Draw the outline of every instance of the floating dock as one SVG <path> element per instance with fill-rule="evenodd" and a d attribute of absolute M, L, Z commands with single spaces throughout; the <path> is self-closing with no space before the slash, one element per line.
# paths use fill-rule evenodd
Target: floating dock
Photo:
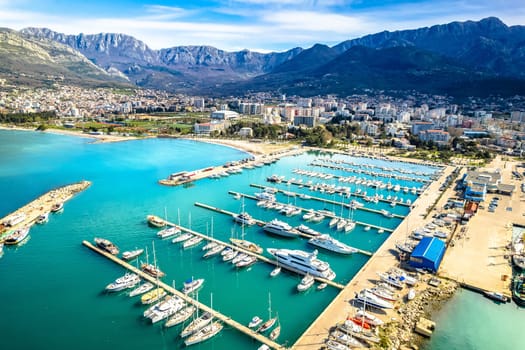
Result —
<path fill-rule="evenodd" d="M 163 282 L 145 273 L 141 270 L 131 265 L 115 256 L 108 253 L 100 249 L 89 242 L 84 240 L 81 244 L 109 259 L 128 270 L 129 270 L 138 275 L 142 278 L 162 288 L 189 303 L 196 306 L 202 310 L 211 313 L 216 318 L 228 325 L 247 335 L 261 343 L 265 344 L 271 348 L 280 350 L 285 348 L 279 344 L 260 334 L 227 316 L 203 304 Z"/>
<path fill-rule="evenodd" d="M 48 192 L 8 215 L 0 220 L 0 242 L 2 241 L 2 237 L 6 236 L 15 230 L 25 227 L 33 225 L 39 216 L 50 212 L 54 204 L 63 203 L 70 199 L 76 194 L 84 190 L 90 186 L 92 182 L 86 181 L 79 182 L 54 189 Z"/>
<path fill-rule="evenodd" d="M 197 206 L 223 214 L 228 215 L 233 217 L 234 213 L 215 207 L 207 205 L 202 203 L 196 202 L 195 205 Z M 374 255 L 370 252 L 353 247 L 359 253 L 369 256 Z M 265 226 L 266 222 L 253 218 L 258 226 Z M 298 232 L 298 235 L 308 239 L 313 238 L 313 236 L 305 234 L 301 232 Z M 318 279 L 324 282 L 328 283 L 328 281 L 323 279 Z M 207 239 L 208 239 L 206 235 L 198 234 Z M 214 239 L 213 240 L 223 244 L 225 244 L 221 242 Z M 270 260 L 272 264 L 276 265 L 276 263 Z M 252 253 L 253 256 L 260 257 L 257 255 Z M 306 209 L 300 208 L 304 211 Z M 303 275 L 304 273 L 299 272 Z M 181 226 L 176 226 L 179 227 Z"/>

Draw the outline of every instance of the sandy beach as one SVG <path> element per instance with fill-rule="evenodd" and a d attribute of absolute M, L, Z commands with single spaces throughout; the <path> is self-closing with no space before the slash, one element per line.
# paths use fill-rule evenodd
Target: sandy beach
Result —
<path fill-rule="evenodd" d="M 50 128 L 43 131 L 37 131 L 36 129 L 28 128 L 24 128 L 16 126 L 12 126 L 0 125 L 0 129 L 5 130 L 29 131 L 36 132 L 42 132 L 56 134 L 72 136 L 94 139 L 94 143 L 103 143 L 118 142 L 142 139 L 142 138 L 131 136 L 105 135 L 96 135 L 85 133 L 79 131 L 59 129 L 54 129 Z"/>

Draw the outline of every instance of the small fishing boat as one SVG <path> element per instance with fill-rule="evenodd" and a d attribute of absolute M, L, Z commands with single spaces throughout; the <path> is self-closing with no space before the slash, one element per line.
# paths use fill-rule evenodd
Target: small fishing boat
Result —
<path fill-rule="evenodd" d="M 30 229 L 29 227 L 23 227 L 23 228 L 16 230 L 16 231 L 5 238 L 4 243 L 6 245 L 15 245 L 19 244 L 28 238 Z"/>
<path fill-rule="evenodd" d="M 162 219 L 157 216 L 153 215 L 148 215 L 147 218 L 148 224 L 155 227 L 164 227 L 167 225 L 166 221 Z"/>
<path fill-rule="evenodd" d="M 36 218 L 36 223 L 39 224 L 43 224 L 49 221 L 49 213 L 47 212 L 38 216 L 37 220 Z"/>
<path fill-rule="evenodd" d="M 64 203 L 61 202 L 53 204 L 51 208 L 51 212 L 56 213 L 63 211 L 63 204 Z"/>
<path fill-rule="evenodd" d="M 299 292 L 303 292 L 307 290 L 314 284 L 315 280 L 313 276 L 307 273 L 302 279 L 300 283 L 297 285 L 297 289 Z"/>
<path fill-rule="evenodd" d="M 317 290 L 322 290 L 326 288 L 327 287 L 327 283 L 322 283 L 317 286 Z"/>
<path fill-rule="evenodd" d="M 274 277 L 281 273 L 281 268 L 282 267 L 278 266 L 272 270 L 270 274 L 271 277 Z"/>
<path fill-rule="evenodd" d="M 249 324 L 248 325 L 249 328 L 254 328 L 260 325 L 263 320 L 258 316 L 254 316 L 251 320 Z"/>

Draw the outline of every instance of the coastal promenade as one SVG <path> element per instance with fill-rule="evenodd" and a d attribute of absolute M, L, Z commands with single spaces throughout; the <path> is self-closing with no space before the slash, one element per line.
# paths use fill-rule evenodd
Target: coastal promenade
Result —
<path fill-rule="evenodd" d="M 84 190 L 90 186 L 92 182 L 86 181 L 79 182 L 54 189 L 42 195 L 24 206 L 9 214 L 0 220 L 0 237 L 4 236 L 15 230 L 32 225 L 40 215 L 50 212 L 53 206 L 58 204 L 62 204 L 73 197 L 76 194 Z M 9 222 L 16 222 L 16 224 L 10 225 Z"/>
<path fill-rule="evenodd" d="M 512 267 L 509 261 L 510 252 L 508 245 L 512 237 L 512 224 L 518 224 L 525 225 L 524 208 L 519 187 L 521 182 L 511 179 L 511 174 L 516 162 L 505 162 L 498 156 L 489 166 L 494 169 L 500 169 L 503 183 L 516 185 L 516 189 L 511 197 L 488 193 L 486 203 L 495 197 L 500 197 L 499 204 L 493 214 L 486 209 L 479 209 L 476 214 L 472 217 L 462 231 L 456 234 L 454 238 L 454 245 L 448 248 L 439 271 L 439 275 L 456 281 L 465 287 L 480 291 L 494 291 L 510 296 L 510 285 L 512 274 Z"/>
<path fill-rule="evenodd" d="M 398 265 L 397 257 L 391 253 L 396 249 L 394 244 L 398 241 L 404 241 L 412 230 L 423 226 L 426 222 L 424 218 L 440 194 L 439 188 L 443 183 L 446 177 L 452 173 L 455 168 L 448 166 L 443 171 L 439 179 L 431 183 L 415 202 L 411 211 L 404 220 L 385 241 L 377 251 L 339 294 L 308 328 L 292 347 L 294 349 L 318 349 L 324 346 L 324 342 L 328 338 L 330 329 L 343 320 L 354 310 L 350 303 L 356 293 L 365 288 L 372 287 L 374 281 L 378 280 L 377 272 L 384 272 Z M 401 318 L 395 310 L 390 310 L 378 315 L 383 321 L 388 321 L 393 318 Z"/>

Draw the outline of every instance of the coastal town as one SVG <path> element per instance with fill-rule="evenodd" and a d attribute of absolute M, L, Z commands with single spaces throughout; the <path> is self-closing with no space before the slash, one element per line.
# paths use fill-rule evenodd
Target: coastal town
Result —
<path fill-rule="evenodd" d="M 298 99 L 293 107 L 266 107 L 263 104 L 248 108 L 244 113 L 222 110 L 206 111 L 206 108 L 191 106 L 209 114 L 212 124 L 217 121 L 235 123 L 255 116 L 248 112 L 255 109 L 264 123 L 278 118 L 281 124 L 283 119 L 294 125 L 296 119 L 301 120 L 300 128 L 316 128 L 316 122 L 345 117 L 341 122 L 358 123 L 365 132 L 354 135 L 359 140 L 366 137 L 368 144 L 343 142 L 340 150 L 310 147 L 304 141 L 298 144 L 294 139 L 258 140 L 253 138 L 253 129 L 235 138 L 199 137 L 197 140 L 222 144 L 252 153 L 250 157 L 238 162 L 229 162 L 223 166 L 189 170 L 167 175 L 166 179 L 159 179 L 159 184 L 177 186 L 206 179 L 220 179 L 243 171 L 272 164 L 284 157 L 298 156 L 308 151 L 335 152 L 335 155 L 377 159 L 391 162 L 411 162 L 439 169 L 439 174 L 418 190 L 418 198 L 413 204 L 378 196 L 377 190 L 388 185 L 381 181 L 364 185 L 376 188 L 375 198 L 349 188 L 320 183 L 306 186 L 310 191 L 338 191 L 340 195 L 347 194 L 368 202 L 384 201 L 392 206 L 409 205 L 410 211 L 393 231 L 388 229 L 389 236 L 354 277 L 346 284 L 328 306 L 311 324 L 291 348 L 317 349 L 356 348 L 356 347 L 388 348 L 388 349 L 416 348 L 424 337 L 430 337 L 436 326 L 431 320 L 433 312 L 454 295 L 454 292 L 459 286 L 504 303 L 514 299 L 517 303 L 524 303 L 519 274 L 513 274 L 513 262 L 518 261 L 523 252 L 522 236 L 513 236 L 512 228 L 525 226 L 522 162 L 518 161 L 522 148 L 520 123 L 523 113 L 514 111 L 506 118 L 494 119 L 489 111 L 467 117 L 449 114 L 451 106 L 430 109 L 426 106 L 409 109 L 399 114 L 394 105 L 380 104 L 379 109 L 369 108 L 367 102 L 359 102 L 348 109 L 339 109 L 341 102 L 316 99 L 315 104 L 334 103 L 333 108 L 312 107 L 313 99 Z M 397 139 L 405 137 L 406 142 L 418 136 L 420 141 L 432 141 L 438 150 L 443 144 L 449 147 L 450 135 L 446 126 L 449 120 L 454 120 L 454 128 L 467 122 L 470 128 L 463 128 L 460 138 L 479 141 L 478 146 L 490 151 L 490 157 L 482 158 L 482 166 L 471 167 L 476 164 L 476 157 L 456 157 L 439 163 L 437 158 L 410 159 L 410 152 L 417 152 L 418 146 L 408 144 L 400 147 Z M 20 232 L 60 207 L 73 194 L 89 186 L 87 182 L 55 190 L 2 219 L 4 244 L 10 244 L 10 236 L 22 235 Z M 137 136 L 113 132 L 113 135 L 79 132 L 72 115 L 63 115 L 52 120 L 63 125 L 71 122 L 74 126 L 61 132 L 113 141 L 129 140 Z M 274 342 L 218 313 L 216 317 L 273 348 L 281 348 Z M 223 248 L 228 244 L 173 223 L 173 231 L 208 240 Z M 372 124 L 387 129 L 399 127 L 391 136 L 388 147 L 377 132 L 369 132 Z M 331 165 L 321 158 L 310 164 L 324 169 L 351 171 L 343 166 L 344 159 Z M 144 273 L 121 260 L 84 242 L 89 247 L 136 273 Z M 275 175 L 266 181 L 304 186 L 302 182 Z M 294 170 L 298 174 L 329 179 L 335 176 L 330 173 Z M 322 214 L 332 217 L 330 226 L 345 221 L 335 213 L 327 212 Z M 251 264 L 259 260 L 279 265 L 279 263 L 257 254 L 252 256 Z M 372 227 L 384 232 L 385 228 L 355 221 L 352 227 L 363 224 L 365 232 Z M 254 253 L 244 247 L 230 246 L 228 249 L 249 255 Z M 393 169 L 383 168 L 397 179 L 411 180 L 409 175 L 394 175 Z M 509 137 L 516 142 L 502 146 L 498 137 Z M 169 286 L 159 284 L 158 280 L 142 276 L 158 287 L 169 290 Z M 8 129 L 21 126 L 27 128 L 29 123 L 12 123 L 3 126 Z M 437 133 L 449 135 L 443 139 L 424 139 Z M 265 197 L 255 198 L 259 200 L 257 205 L 268 205 L 271 201 Z M 480 133 L 496 142 L 480 142 Z M 285 265 L 281 267 L 300 274 L 305 272 Z M 307 238 L 315 238 L 315 231 L 304 231 Z M 237 214 L 226 212 L 218 208 L 208 208 L 235 217 Z M 491 134 L 496 124 L 501 128 L 501 134 Z M 155 219 L 162 228 L 167 223 L 159 218 Z M 281 190 L 288 196 L 299 195 L 290 191 Z M 235 196 L 251 198 L 250 195 L 235 193 Z M 332 284 L 330 279 L 320 279 L 320 282 Z M 364 173 L 374 176 L 386 176 L 380 173 Z M 416 194 L 416 187 L 404 191 Z M 320 109 L 336 109 L 328 114 Z M 260 186 L 265 191 L 272 188 L 267 185 Z M 338 174 L 339 184 L 346 180 Z M 312 195 L 299 194 L 304 200 Z M 149 137 L 158 136 L 150 129 Z M 38 113 L 36 110 L 26 110 L 25 113 Z M 298 116 L 297 113 L 313 114 L 309 116 Z M 215 312 L 202 304 L 205 311 Z M 370 147 L 379 142 L 383 147 Z M 377 213 L 391 214 L 383 209 Z M 85 116 L 82 111 L 79 116 L 84 121 Z M 57 197 L 57 192 L 68 197 Z M 260 222 L 265 228 L 270 223 Z M 318 197 L 316 200 L 331 202 Z M 93 119 L 106 118 L 99 115 Z M 130 118 L 129 114 L 118 114 Z M 385 122 L 388 114 L 390 123 Z M 466 259 L 470 264 L 462 264 Z M 301 208 L 308 215 L 307 209 Z"/>

